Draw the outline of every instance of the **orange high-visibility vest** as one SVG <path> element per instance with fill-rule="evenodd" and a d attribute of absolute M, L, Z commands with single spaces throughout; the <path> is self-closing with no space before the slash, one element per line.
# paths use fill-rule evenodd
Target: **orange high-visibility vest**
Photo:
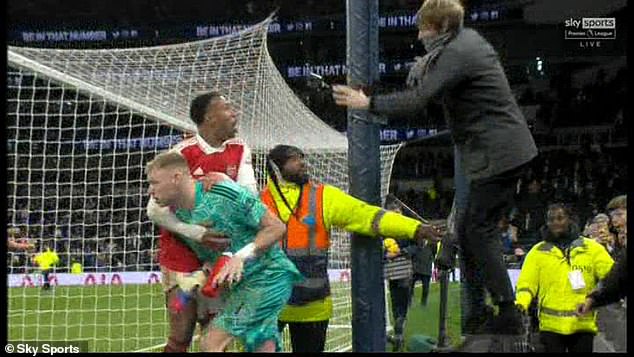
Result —
<path fill-rule="evenodd" d="M 292 260 L 305 278 L 303 282 L 295 285 L 291 297 L 287 303 L 291 305 L 301 305 L 313 301 L 320 300 L 330 295 L 330 288 L 327 269 L 328 263 L 328 250 L 330 246 L 330 235 L 324 224 L 323 213 L 323 196 L 324 186 L 307 183 L 302 188 L 300 201 L 286 223 L 287 227 L 286 238 L 282 241 L 282 246 L 290 260 Z M 280 217 L 278 206 L 270 191 L 266 188 L 261 194 L 261 200 L 275 214 Z"/>

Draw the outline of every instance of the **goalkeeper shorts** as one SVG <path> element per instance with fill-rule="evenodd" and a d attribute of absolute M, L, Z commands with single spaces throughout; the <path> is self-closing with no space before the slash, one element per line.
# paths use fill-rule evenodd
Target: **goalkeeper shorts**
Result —
<path fill-rule="evenodd" d="M 286 271 L 255 274 L 240 282 L 224 294 L 227 299 L 226 305 L 212 323 L 213 327 L 220 329 L 235 337 L 244 345 L 247 352 L 253 352 L 265 342 L 271 340 L 276 341 L 276 349 L 281 352 L 281 342 L 278 330 L 278 316 L 290 297 L 294 284 L 297 280 L 297 274 Z"/>

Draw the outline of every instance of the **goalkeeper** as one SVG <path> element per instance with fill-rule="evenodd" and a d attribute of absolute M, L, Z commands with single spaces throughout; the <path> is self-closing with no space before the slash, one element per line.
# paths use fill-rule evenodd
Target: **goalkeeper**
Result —
<path fill-rule="evenodd" d="M 33 257 L 33 263 L 37 265 L 40 269 L 42 274 L 43 280 L 42 290 L 45 291 L 50 289 L 50 284 L 49 277 L 51 268 L 59 263 L 59 258 L 56 252 L 52 251 L 47 245 L 45 245 L 43 251 Z"/>
<path fill-rule="evenodd" d="M 281 349 L 277 323 L 279 313 L 290 296 L 293 284 L 301 280 L 301 275 L 275 242 L 281 240 L 285 232 L 284 225 L 250 192 L 229 180 L 216 185 L 206 193 L 201 182 L 195 182 L 190 175 L 186 160 L 178 153 L 165 153 L 157 156 L 146 168 L 150 185 L 149 193 L 159 204 L 175 208 L 177 217 L 185 223 L 212 226 L 218 232 L 231 238 L 229 251 L 235 254 L 215 276 L 212 283 L 229 290 L 223 295 L 226 300 L 221 312 L 213 320 L 201 344 L 203 351 L 222 352 L 234 338 L 238 338 L 248 351 L 272 352 Z M 198 254 L 209 253 L 210 249 L 197 249 Z"/>
<path fill-rule="evenodd" d="M 419 240 L 439 237 L 441 232 L 434 227 L 394 212 L 389 212 L 379 207 L 371 205 L 347 194 L 333 186 L 321 184 L 310 180 L 304 159 L 304 153 L 296 146 L 278 145 L 269 152 L 267 159 L 267 165 L 269 176 L 267 187 L 261 194 L 262 201 L 283 221 L 287 224 L 287 238 L 282 243 L 287 254 L 301 272 L 307 279 L 295 285 L 291 298 L 280 316 L 280 330 L 289 325 L 293 352 L 323 352 L 325 345 L 326 333 L 333 306 L 327 270 L 331 228 L 338 227 L 347 231 L 367 235 Z"/>

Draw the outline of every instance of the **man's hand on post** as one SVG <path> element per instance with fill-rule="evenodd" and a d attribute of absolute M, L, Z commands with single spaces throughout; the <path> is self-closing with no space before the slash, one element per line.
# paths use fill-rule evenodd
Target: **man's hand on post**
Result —
<path fill-rule="evenodd" d="M 333 97 L 337 105 L 345 106 L 351 109 L 359 109 L 364 110 L 369 108 L 370 100 L 361 89 L 357 90 L 345 85 L 333 85 Z"/>

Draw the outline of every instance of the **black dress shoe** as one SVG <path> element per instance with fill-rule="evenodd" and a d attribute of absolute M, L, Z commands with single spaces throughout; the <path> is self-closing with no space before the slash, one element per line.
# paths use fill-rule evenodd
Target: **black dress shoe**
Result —
<path fill-rule="evenodd" d="M 507 312 L 509 313 L 499 315 L 496 317 L 493 325 L 493 331 L 498 334 L 511 335 L 521 335 L 525 333 L 525 330 L 521 314 L 518 310 L 514 309 Z"/>
<path fill-rule="evenodd" d="M 487 334 L 494 333 L 495 319 L 493 309 L 489 306 L 487 306 L 483 313 L 474 316 L 465 322 L 465 327 L 463 331 L 463 335 L 482 334 Z"/>

